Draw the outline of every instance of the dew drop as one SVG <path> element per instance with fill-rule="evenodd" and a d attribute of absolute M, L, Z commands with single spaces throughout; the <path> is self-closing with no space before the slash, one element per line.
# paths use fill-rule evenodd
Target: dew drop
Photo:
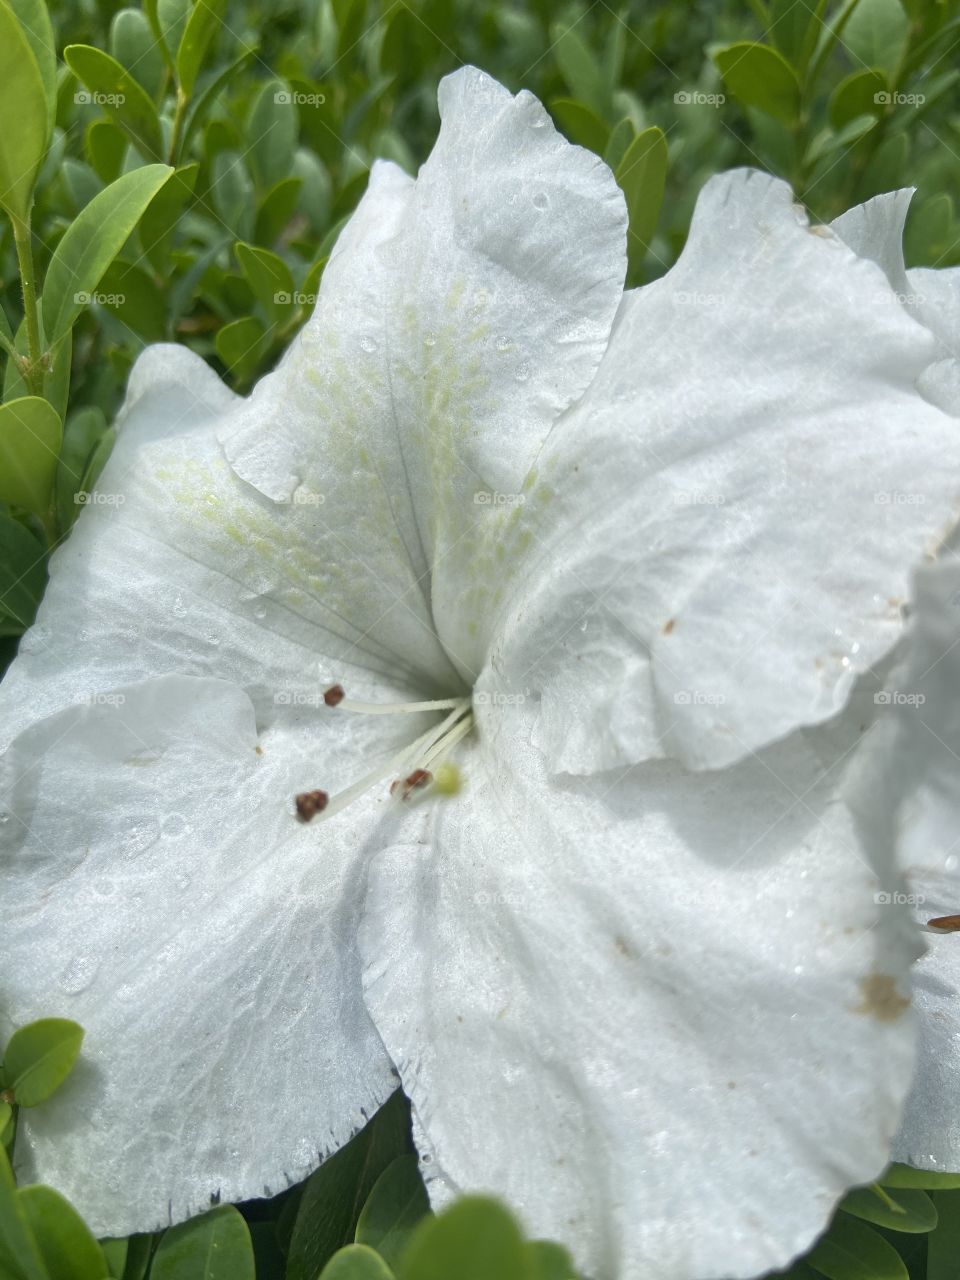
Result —
<path fill-rule="evenodd" d="M 496 350 L 501 353 L 505 353 L 510 351 L 512 347 L 512 343 L 510 338 L 506 336 L 500 336 L 496 342 Z"/>
<path fill-rule="evenodd" d="M 0 812 L 0 825 L 5 825 L 10 821 L 11 817 L 10 813 L 6 812 Z"/>
<path fill-rule="evenodd" d="M 517 382 L 525 382 L 530 377 L 531 369 L 529 362 L 523 361 L 518 365 L 514 375 Z"/>
<path fill-rule="evenodd" d="M 178 617 L 186 616 L 187 610 L 183 603 L 183 599 L 182 595 L 178 593 L 174 601 L 172 608 L 173 614 Z"/>
<path fill-rule="evenodd" d="M 266 617 L 267 609 L 262 605 L 255 607 L 253 614 L 254 618 L 259 621 L 263 620 Z"/>
<path fill-rule="evenodd" d="M 535 208 L 542 211 L 548 207 L 549 201 L 547 195 L 542 192 L 535 195 L 532 202 Z"/>
<path fill-rule="evenodd" d="M 68 994 L 78 994 L 87 989 L 93 981 L 99 967 L 99 963 L 94 957 L 87 955 L 81 955 L 73 958 L 59 976 L 58 984 L 63 991 Z"/>
<path fill-rule="evenodd" d="M 437 341 L 437 337 L 435 333 L 429 332 L 423 336 L 424 345 L 431 348 L 435 346 Z"/>
<path fill-rule="evenodd" d="M 378 343 L 374 338 L 368 335 L 360 337 L 359 344 L 362 350 L 367 353 L 372 353 L 378 349 Z"/>

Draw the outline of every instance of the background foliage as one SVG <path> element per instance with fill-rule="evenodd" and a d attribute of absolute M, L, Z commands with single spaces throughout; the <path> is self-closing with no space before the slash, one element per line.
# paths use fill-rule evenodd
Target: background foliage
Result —
<path fill-rule="evenodd" d="M 681 251 L 697 192 L 712 172 L 748 163 L 785 176 L 818 221 L 886 189 L 918 187 L 905 236 L 908 265 L 960 264 L 960 228 L 953 200 L 960 171 L 959 22 L 956 0 L 698 0 L 687 4 L 473 0 L 163 0 L 126 8 L 99 0 L 9 0 L 0 0 L 0 365 L 0 671 L 43 595 L 47 560 L 95 489 L 130 366 L 145 343 L 168 339 L 192 346 L 242 392 L 270 367 L 311 311 L 327 255 L 379 155 L 415 172 L 437 135 L 437 80 L 466 61 L 479 65 L 515 90 L 526 86 L 546 103 L 561 131 L 611 164 L 631 209 L 629 283 L 640 284 L 663 274 Z M 524 1241 L 508 1212 L 489 1201 L 465 1199 L 439 1218 L 429 1216 L 400 1094 L 352 1142 L 304 1183 L 269 1201 L 222 1207 L 164 1234 L 96 1243 L 69 1204 L 47 1187 L 15 1187 L 9 1161 L 0 1153 L 0 1280 L 248 1280 L 389 1280 L 570 1280 L 571 1266 L 559 1246 Z M 881 1185 L 852 1192 L 823 1241 L 789 1274 L 804 1280 L 956 1280 L 960 1275 L 960 1177 L 892 1169 Z M 7 1046 L 0 1082 L 0 1137 L 11 1155 L 21 1109 L 41 1104 L 66 1076 L 80 1047 L 81 1029 L 54 1017 L 18 1031 Z"/>

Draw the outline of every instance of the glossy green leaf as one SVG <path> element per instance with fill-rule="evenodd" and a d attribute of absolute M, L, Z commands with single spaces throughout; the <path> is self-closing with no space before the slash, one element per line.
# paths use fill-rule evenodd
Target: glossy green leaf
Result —
<path fill-rule="evenodd" d="M 361 1212 L 356 1228 L 356 1241 L 374 1248 L 390 1265 L 396 1265 L 420 1221 L 430 1213 L 429 1199 L 419 1172 L 417 1156 L 411 1154 L 399 1157 L 388 1166 L 377 1180 Z"/>
<path fill-rule="evenodd" d="M 163 142 L 159 118 L 155 107 L 147 93 L 131 73 L 107 53 L 88 45 L 74 44 L 66 47 L 64 57 L 71 70 L 86 87 L 91 101 L 102 108 L 119 125 L 124 128 L 143 155 L 149 160 L 161 160 L 163 155 Z"/>
<path fill-rule="evenodd" d="M 560 1245 L 551 1241 L 536 1241 L 527 1243 L 524 1247 L 530 1280 L 576 1280 L 576 1273 L 568 1252 Z"/>
<path fill-rule="evenodd" d="M 272 321 L 279 322 L 289 317 L 294 285 L 293 277 L 289 267 L 278 255 L 270 251 L 240 242 L 234 247 L 237 259 L 255 297 Z"/>
<path fill-rule="evenodd" d="M 937 1215 L 932 1200 L 923 1190 L 906 1188 L 895 1191 L 875 1190 L 867 1186 L 850 1192 L 840 1205 L 841 1211 L 890 1230 L 911 1233 L 925 1233 L 936 1227 Z"/>
<path fill-rule="evenodd" d="M 152 1256 L 155 1237 L 149 1234 L 138 1234 L 128 1238 L 127 1243 L 128 1247 L 126 1263 L 123 1274 L 123 1280 L 145 1280 Z"/>
<path fill-rule="evenodd" d="M 18 1197 L 26 1220 L 36 1240 L 50 1280 L 99 1280 L 108 1276 L 108 1265 L 101 1249 L 80 1216 L 69 1202 L 51 1187 L 33 1184 L 18 1191 Z"/>
<path fill-rule="evenodd" d="M 47 145 L 47 98 L 41 73 L 35 55 L 20 23 L 8 4 L 0 0 L 0 117 L 4 122 L 0 132 L 0 206 L 16 219 L 25 221 L 29 212 L 34 182 Z"/>
<path fill-rule="evenodd" d="M 98 288 L 101 303 L 135 334 L 147 341 L 160 341 L 165 338 L 166 316 L 165 296 L 158 288 L 153 277 L 140 266 L 117 258 L 106 270 Z"/>
<path fill-rule="evenodd" d="M 206 79 L 202 91 L 194 96 L 185 116 L 181 139 L 181 155 L 185 154 L 196 130 L 203 122 L 220 95 L 248 62 L 255 50 L 249 47 L 223 70 L 212 74 Z"/>
<path fill-rule="evenodd" d="M 6 634 L 18 635 L 32 623 L 46 583 L 46 551 L 33 535 L 20 523 L 0 511 L 0 624 Z"/>
<path fill-rule="evenodd" d="M 822 14 L 826 7 L 826 0 L 804 0 L 800 3 L 795 0 L 770 0 L 768 35 L 778 50 L 793 67 L 803 68 L 813 51 L 821 25 Z"/>
<path fill-rule="evenodd" d="M 50 1280 L 18 1194 L 6 1152 L 0 1147 L 0 1275 L 5 1280 Z"/>
<path fill-rule="evenodd" d="M 463 1197 L 436 1217 L 422 1222 L 397 1270 L 399 1280 L 448 1280 L 455 1276 L 459 1280 L 529 1280 L 528 1259 L 518 1225 L 508 1211 L 497 1202 L 483 1197 Z"/>
<path fill-rule="evenodd" d="M 393 1272 L 388 1265 L 373 1249 L 361 1244 L 355 1244 L 344 1247 L 333 1256 L 320 1274 L 319 1280 L 395 1280 Z"/>
<path fill-rule="evenodd" d="M 931 1191 L 960 1189 L 960 1173 L 930 1171 L 911 1167 L 903 1164 L 895 1163 L 884 1174 L 879 1181 L 887 1188 L 916 1188 Z"/>
<path fill-rule="evenodd" d="M 189 17 L 193 0 L 157 0 L 156 5 L 157 22 L 163 43 L 173 56 L 181 44 Z"/>
<path fill-rule="evenodd" d="M 800 86 L 795 72 L 778 51 L 764 44 L 744 41 L 735 43 L 714 51 L 713 58 L 729 91 L 744 105 L 754 107 L 783 122 L 791 123 L 797 118 L 800 102 Z"/>
<path fill-rule="evenodd" d="M 69 228 L 55 250 L 46 274 L 42 302 L 43 325 L 48 342 L 55 342 L 70 329 L 83 307 L 91 300 L 108 266 L 118 254 L 148 205 L 173 171 L 165 165 L 148 165 L 123 175 L 91 201 Z"/>
<path fill-rule="evenodd" d="M 232 1205 L 222 1205 L 205 1214 L 167 1230 L 160 1241 L 150 1272 L 151 1280 L 255 1280 L 254 1254 L 248 1227 L 241 1214 Z"/>
<path fill-rule="evenodd" d="M 935 1192 L 933 1198 L 938 1215 L 938 1226 L 927 1236 L 926 1275 L 925 1280 L 956 1280 L 960 1271 L 960 1189 Z"/>
<path fill-rule="evenodd" d="M 22 507 L 41 515 L 45 514 L 49 506 L 62 436 L 61 421 L 55 409 L 44 398 L 27 396 L 0 405 L 0 500 Z"/>
<path fill-rule="evenodd" d="M 47 110 L 46 115 L 46 138 L 48 141 L 52 131 L 56 112 L 57 83 L 57 65 L 54 33 L 45 0 L 6 0 L 20 23 L 23 32 L 34 54 L 43 87 Z"/>
<path fill-rule="evenodd" d="M 186 99 L 192 95 L 199 72 L 211 41 L 218 27 L 222 25 L 227 0 L 195 0 L 184 28 L 176 55 L 177 76 L 181 91 Z"/>
<path fill-rule="evenodd" d="M 829 1280 L 909 1280 L 907 1269 L 898 1252 L 873 1227 L 841 1213 L 835 1219 L 826 1233 L 806 1257 L 808 1264 Z"/>
<path fill-rule="evenodd" d="M 638 134 L 626 151 L 614 174 L 624 194 L 629 216 L 628 259 L 630 270 L 635 270 L 643 260 L 656 229 L 664 192 L 668 158 L 666 139 L 662 130 L 654 126 Z"/>
<path fill-rule="evenodd" d="M 550 101 L 549 109 L 558 126 L 570 141 L 587 148 L 599 155 L 603 154 L 610 131 L 608 125 L 586 104 L 575 99 L 555 98 Z"/>
<path fill-rule="evenodd" d="M 603 159 L 613 170 L 617 169 L 630 145 L 633 141 L 637 132 L 631 119 L 624 116 L 611 132 L 603 153 Z"/>
<path fill-rule="evenodd" d="M 840 46 L 846 49 L 855 65 L 882 69 L 895 76 L 906 50 L 909 36 L 909 20 L 898 0 L 860 0 L 847 24 Z"/>
<path fill-rule="evenodd" d="M 4 1052 L 3 1065 L 3 1077 L 7 1087 L 12 1088 L 16 1103 L 22 1107 L 36 1106 L 48 1099 L 63 1083 L 69 1075 L 79 1054 L 84 1034 L 82 1027 L 69 1019 L 48 1018 L 35 1021 L 19 1028 L 11 1037 Z"/>
<path fill-rule="evenodd" d="M 831 123 L 835 129 L 841 128 L 856 117 L 865 114 L 880 115 L 890 98 L 889 87 L 885 74 L 881 70 L 867 68 L 854 72 L 839 83 L 831 95 L 828 106 L 828 112 Z"/>
<path fill-rule="evenodd" d="M 404 1096 L 398 1091 L 354 1138 L 322 1164 L 306 1183 L 291 1236 L 288 1258 L 287 1280 L 313 1280 L 338 1249 L 354 1240 L 360 1212 L 380 1174 L 397 1157 L 409 1152 L 409 1120 Z"/>

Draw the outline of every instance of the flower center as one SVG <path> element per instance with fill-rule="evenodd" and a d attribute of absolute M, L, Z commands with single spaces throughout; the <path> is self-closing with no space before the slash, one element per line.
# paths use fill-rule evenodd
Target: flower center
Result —
<path fill-rule="evenodd" d="M 332 797 L 321 789 L 298 794 L 295 799 L 297 815 L 304 823 L 321 814 L 324 819 L 334 816 L 380 782 L 392 777 L 390 793 L 405 801 L 412 793 L 433 785 L 441 794 L 453 794 L 459 787 L 459 773 L 448 757 L 451 750 L 472 730 L 474 721 L 470 695 L 441 699 L 395 704 L 366 702 L 348 699 L 341 685 L 337 684 L 327 689 L 323 696 L 326 706 L 338 709 L 338 713 L 349 712 L 370 715 L 400 715 L 447 711 L 446 715 L 431 728 L 417 737 L 384 764 Z"/>

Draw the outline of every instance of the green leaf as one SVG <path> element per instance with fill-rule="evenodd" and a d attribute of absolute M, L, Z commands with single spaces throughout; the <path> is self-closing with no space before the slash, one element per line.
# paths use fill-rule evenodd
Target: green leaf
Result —
<path fill-rule="evenodd" d="M 0 1273 L 4 1280 L 50 1280 L 36 1241 L 30 1229 L 22 1203 L 18 1195 L 9 1161 L 5 1151 L 0 1147 Z"/>
<path fill-rule="evenodd" d="M 269 190 L 258 206 L 255 223 L 254 238 L 260 245 L 270 245 L 276 241 L 290 222 L 295 212 L 303 180 L 300 176 L 292 176 L 282 180 Z"/>
<path fill-rule="evenodd" d="M 361 1212 L 356 1228 L 356 1242 L 374 1248 L 390 1265 L 396 1265 L 421 1219 L 430 1213 L 428 1194 L 419 1173 L 417 1156 L 411 1154 L 399 1157 L 388 1166 L 377 1180 Z"/>
<path fill-rule="evenodd" d="M 28 1024 L 15 1031 L 6 1047 L 3 1063 L 3 1076 L 7 1086 L 13 1089 L 15 1101 L 21 1107 L 36 1106 L 49 1098 L 63 1083 L 69 1075 L 79 1054 L 84 1035 L 82 1027 L 69 1019 L 45 1018 Z"/>
<path fill-rule="evenodd" d="M 926 1233 L 937 1225 L 937 1213 L 932 1201 L 923 1190 L 904 1188 L 891 1194 L 868 1187 L 851 1191 L 839 1206 L 841 1210 L 856 1217 L 894 1231 L 913 1233 Z"/>
<path fill-rule="evenodd" d="M 872 68 L 881 68 L 895 78 L 902 59 L 906 51 L 909 35 L 909 20 L 898 0 L 860 0 L 846 26 L 842 43 L 849 52 L 855 64 Z"/>
<path fill-rule="evenodd" d="M 35 58 L 43 87 L 46 103 L 46 140 L 48 141 L 52 132 L 56 113 L 57 85 L 57 68 L 54 33 L 45 0 L 7 0 L 20 23 L 24 35 L 29 43 Z"/>
<path fill-rule="evenodd" d="M 118 254 L 148 205 L 174 170 L 164 165 L 148 165 L 123 175 L 90 202 L 71 225 L 57 246 L 46 273 L 42 301 L 43 326 L 48 342 L 53 343 L 69 331 L 80 312 L 95 292 L 109 264 Z"/>
<path fill-rule="evenodd" d="M 623 117 L 611 132 L 603 153 L 603 158 L 605 162 L 611 169 L 616 170 L 635 137 L 637 132 L 632 120 L 628 117 Z"/>
<path fill-rule="evenodd" d="M 220 94 L 241 69 L 246 65 L 255 50 L 249 47 L 233 62 L 221 71 L 211 75 L 200 94 L 195 96 L 185 116 L 181 139 L 180 155 L 185 154 L 195 131 L 203 121 Z"/>
<path fill-rule="evenodd" d="M 126 1262 L 123 1274 L 123 1280 L 143 1280 L 147 1273 L 153 1252 L 154 1236 L 149 1234 L 138 1234 L 129 1237 L 127 1241 L 128 1249 Z"/>
<path fill-rule="evenodd" d="M 933 1197 L 938 1216 L 938 1227 L 927 1236 L 926 1280 L 957 1280 L 960 1251 L 960 1190 L 937 1191 Z"/>
<path fill-rule="evenodd" d="M 658 127 L 652 126 L 636 136 L 626 151 L 614 175 L 624 194 L 629 215 L 628 258 L 630 271 L 636 270 L 645 256 L 656 229 L 663 197 L 668 159 L 665 135 Z"/>
<path fill-rule="evenodd" d="M 330 1260 L 320 1274 L 319 1280 L 394 1280 L 394 1274 L 388 1265 L 373 1249 L 361 1244 L 353 1244 L 340 1249 Z"/>
<path fill-rule="evenodd" d="M 528 1261 L 519 1228 L 511 1215 L 498 1202 L 482 1197 L 463 1197 L 436 1217 L 423 1222 L 417 1231 L 398 1269 L 399 1280 L 476 1280 L 529 1280 Z"/>
<path fill-rule="evenodd" d="M 220 328 L 216 334 L 215 345 L 217 353 L 235 380 L 242 383 L 252 377 L 269 347 L 269 341 L 263 323 L 254 316 L 238 318 Z"/>
<path fill-rule="evenodd" d="M 811 3 L 798 3 L 794 0 L 770 0 L 768 36 L 787 61 L 798 70 L 803 68 L 813 50 L 817 34 L 821 28 L 821 17 L 826 5 L 826 0 L 819 0 L 815 6 Z"/>
<path fill-rule="evenodd" d="M 97 406 L 78 409 L 67 420 L 55 481 L 55 495 L 58 526 L 61 531 L 66 531 L 74 521 L 81 508 L 76 499 L 82 488 L 85 468 L 95 448 L 107 429 L 107 424 L 104 414 Z"/>
<path fill-rule="evenodd" d="M 272 321 L 278 322 L 287 316 L 294 289 L 294 280 L 289 267 L 278 255 L 270 251 L 239 242 L 235 246 L 235 252 L 242 271 L 257 301 L 261 304 Z"/>
<path fill-rule="evenodd" d="M 166 1231 L 156 1252 L 150 1274 L 151 1280 L 255 1280 L 254 1255 L 249 1230 L 241 1214 L 232 1205 L 223 1205 Z"/>
<path fill-rule="evenodd" d="M 157 0 L 156 5 L 157 24 L 162 42 L 172 55 L 179 47 L 188 21 L 192 0 Z"/>
<path fill-rule="evenodd" d="M 166 269 L 172 236 L 182 213 L 192 198 L 199 169 L 199 164 L 191 163 L 175 171 L 147 207 L 140 220 L 139 233 L 140 242 L 151 265 L 158 271 Z"/>
<path fill-rule="evenodd" d="M 409 1120 L 404 1096 L 398 1091 L 354 1138 L 322 1164 L 306 1183 L 291 1236 L 288 1258 L 287 1280 L 312 1280 L 340 1247 L 353 1241 L 362 1208 L 381 1173 L 396 1157 L 409 1153 Z"/>
<path fill-rule="evenodd" d="M 84 137 L 85 149 L 92 168 L 106 185 L 119 176 L 127 146 L 127 139 L 125 133 L 110 121 L 105 119 L 94 119 L 86 128 Z"/>
<path fill-rule="evenodd" d="M 35 179 L 47 145 L 47 99 L 41 72 L 30 44 L 19 21 L 10 7 L 0 0 L 0 118 L 5 122 L 0 131 L 0 206 L 14 218 L 24 223 L 29 212 Z"/>
<path fill-rule="evenodd" d="M 835 1218 L 828 1231 L 807 1256 L 806 1262 L 829 1280 L 909 1280 L 906 1267 L 897 1251 L 871 1227 L 851 1217 L 841 1214 Z"/>
<path fill-rule="evenodd" d="M 291 174 L 294 153 L 298 132 L 298 118 L 292 92 L 282 80 L 274 79 L 266 82 L 254 100 L 247 131 L 250 153 L 251 167 L 259 189 L 266 190 Z"/>
<path fill-rule="evenodd" d="M 0 513 L 0 623 L 6 634 L 18 634 L 32 623 L 46 583 L 46 551 L 33 535 L 20 523 L 4 513 Z"/>
<path fill-rule="evenodd" d="M 43 516 L 48 511 L 62 436 L 60 417 L 44 398 L 27 396 L 0 405 L 0 499 Z"/>
<path fill-rule="evenodd" d="M 107 1273 L 111 1280 L 123 1280 L 129 1248 L 129 1240 L 120 1238 L 104 1239 L 98 1241 L 107 1265 Z"/>
<path fill-rule="evenodd" d="M 185 98 L 189 98 L 193 92 L 199 71 L 211 40 L 218 26 L 222 25 L 222 20 L 227 0 L 195 0 L 184 29 L 176 55 L 177 76 L 181 91 Z"/>
<path fill-rule="evenodd" d="M 556 98 L 549 101 L 549 109 L 558 126 L 570 141 L 587 148 L 599 155 L 603 154 L 609 134 L 609 126 L 586 104 L 574 99 Z"/>
<path fill-rule="evenodd" d="M 831 95 L 828 107 L 829 119 L 834 128 L 839 129 L 858 116 L 865 114 L 879 115 L 883 112 L 885 104 L 889 99 L 889 86 L 885 75 L 881 70 L 869 68 L 852 73 L 838 84 Z"/>
<path fill-rule="evenodd" d="M 159 118 L 155 106 L 144 89 L 124 67 L 108 54 L 89 45 L 73 44 L 64 49 L 64 58 L 75 75 L 85 84 L 93 102 L 100 106 L 118 124 L 125 129 L 137 147 L 148 160 L 161 160 L 163 153 L 163 142 Z"/>
<path fill-rule="evenodd" d="M 561 1245 L 551 1241 L 535 1241 L 525 1244 L 524 1251 L 527 1257 L 530 1280 L 576 1280 L 576 1273 L 569 1254 Z"/>
<path fill-rule="evenodd" d="M 107 269 L 100 283 L 98 291 L 103 305 L 133 332 L 148 341 L 162 341 L 166 335 L 166 312 L 164 295 L 157 288 L 154 278 L 140 267 L 117 258 Z"/>
<path fill-rule="evenodd" d="M 126 8 L 118 11 L 113 17 L 110 28 L 109 53 L 122 66 L 131 71 L 135 70 L 137 80 L 152 98 L 160 89 L 165 68 L 164 58 L 149 22 L 140 9 Z"/>
<path fill-rule="evenodd" d="M 609 79 L 601 63 L 574 28 L 556 24 L 551 29 L 552 49 L 561 73 L 574 98 L 579 99 L 602 119 L 608 114 L 611 106 L 610 95 L 611 87 Z"/>
<path fill-rule="evenodd" d="M 796 74 L 780 53 L 769 46 L 753 42 L 737 42 L 714 51 L 713 58 L 729 91 L 744 105 L 755 107 L 767 114 L 786 123 L 791 123 L 797 118 L 800 102 L 800 86 Z"/>
<path fill-rule="evenodd" d="M 880 1179 L 881 1185 L 888 1188 L 917 1188 L 930 1191 L 960 1189 L 960 1173 L 939 1172 L 915 1168 L 902 1164 L 895 1163 L 890 1166 Z"/>
<path fill-rule="evenodd" d="M 50 1280 L 100 1280 L 108 1274 L 107 1262 L 100 1247 L 80 1216 L 69 1202 L 52 1188 L 41 1185 L 32 1185 L 19 1190 L 17 1195 L 26 1219 L 35 1237 Z"/>

